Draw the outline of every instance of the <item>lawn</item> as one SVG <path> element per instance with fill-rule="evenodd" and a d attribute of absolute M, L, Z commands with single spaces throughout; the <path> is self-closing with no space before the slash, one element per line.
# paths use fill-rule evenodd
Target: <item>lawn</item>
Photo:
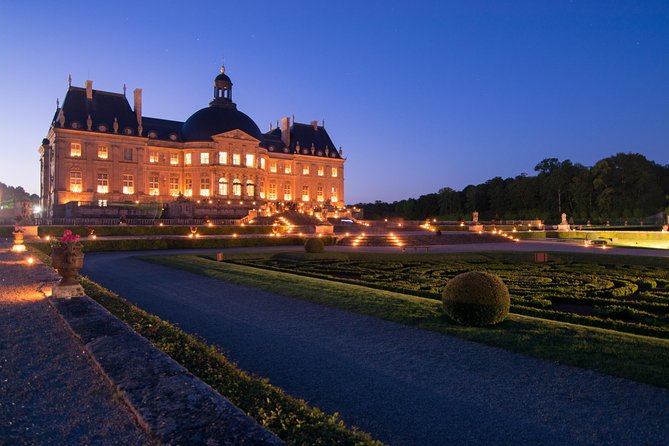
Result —
<path fill-rule="evenodd" d="M 217 262 L 203 256 L 147 256 L 145 260 L 186 270 L 207 276 L 343 309 L 470 340 L 533 356 L 573 365 L 664 387 L 669 387 L 669 340 L 515 314 L 498 326 L 487 328 L 466 327 L 455 324 L 442 314 L 440 302 L 434 299 L 314 277 L 227 262 Z M 261 259 L 289 258 L 293 262 L 328 262 L 345 262 L 349 255 L 306 256 L 294 253 L 261 255 L 257 253 L 232 256 L 235 262 L 254 262 L 257 266 Z M 376 254 L 370 257 L 352 255 L 353 261 L 361 262 L 381 259 Z M 654 272 L 658 266 L 646 258 L 647 266 L 637 265 Z M 414 262 L 426 256 L 403 256 L 407 262 Z M 320 271 L 332 272 L 329 267 Z"/>

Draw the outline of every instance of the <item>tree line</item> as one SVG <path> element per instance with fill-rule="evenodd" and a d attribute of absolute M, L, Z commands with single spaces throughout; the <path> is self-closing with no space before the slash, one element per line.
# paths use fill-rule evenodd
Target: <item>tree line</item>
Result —
<path fill-rule="evenodd" d="M 620 153 L 599 161 L 591 168 L 568 160 L 561 161 L 556 158 L 546 158 L 536 165 L 534 176 L 524 174 L 511 178 L 496 177 L 477 185 L 469 185 L 459 192 L 447 186 L 437 192 L 391 203 L 377 201 L 373 203 L 359 203 L 355 207 L 363 208 L 365 219 L 400 218 L 415 220 L 437 217 L 448 220 L 470 220 L 473 211 L 478 211 L 481 220 L 494 220 L 540 219 L 547 221 L 559 221 L 563 211 L 571 218 L 580 221 L 590 220 L 594 223 L 603 223 L 610 220 L 639 219 L 664 212 L 669 214 L 669 165 L 659 165 L 640 154 Z"/>
<path fill-rule="evenodd" d="M 10 208 L 14 208 L 19 202 L 27 200 L 37 204 L 39 201 L 39 196 L 35 194 L 31 194 L 25 191 L 22 186 L 15 187 L 9 186 L 1 182 L 0 183 L 0 206 Z"/>

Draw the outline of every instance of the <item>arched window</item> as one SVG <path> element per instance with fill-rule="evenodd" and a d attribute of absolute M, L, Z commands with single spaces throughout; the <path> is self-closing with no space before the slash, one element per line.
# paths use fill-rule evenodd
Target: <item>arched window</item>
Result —
<path fill-rule="evenodd" d="M 222 176 L 219 180 L 218 191 L 219 195 L 226 196 L 228 195 L 228 183 L 226 178 Z"/>
<path fill-rule="evenodd" d="M 239 179 L 235 179 L 233 182 L 233 195 L 237 196 L 241 196 L 242 194 L 242 187 L 241 183 Z"/>
<path fill-rule="evenodd" d="M 82 175 L 81 170 L 77 169 L 72 169 L 70 172 L 70 186 L 69 188 L 71 192 L 78 193 L 82 192 Z"/>
<path fill-rule="evenodd" d="M 246 185 L 246 195 L 249 197 L 253 198 L 255 194 L 255 186 L 252 182 L 251 180 L 247 180 Z"/>

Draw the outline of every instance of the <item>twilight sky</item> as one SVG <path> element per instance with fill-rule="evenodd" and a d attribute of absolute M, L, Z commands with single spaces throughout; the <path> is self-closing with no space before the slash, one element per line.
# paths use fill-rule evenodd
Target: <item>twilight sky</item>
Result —
<path fill-rule="evenodd" d="M 233 97 L 239 109 L 253 118 L 263 132 L 277 119 L 294 114 L 298 123 L 322 118 L 335 144 L 345 150 L 346 203 L 414 197 L 446 187 L 457 189 L 492 178 L 531 174 L 536 163 L 549 156 L 589 165 L 616 152 L 638 152 L 661 164 L 669 164 L 669 2 L 665 1 L 382 1 L 295 1 L 86 2 L 50 1 L 16 2 L 0 1 L 0 181 L 39 193 L 39 160 L 37 149 L 50 124 L 57 100 L 66 94 L 68 73 L 77 87 L 92 78 L 94 89 L 121 92 L 124 85 L 143 88 L 143 114 L 149 116 L 183 121 L 211 100 L 213 79 L 223 60 L 234 83 Z"/>

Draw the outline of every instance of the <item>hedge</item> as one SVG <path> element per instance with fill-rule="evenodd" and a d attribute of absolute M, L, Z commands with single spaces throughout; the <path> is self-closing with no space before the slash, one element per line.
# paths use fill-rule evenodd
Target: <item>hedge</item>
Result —
<path fill-rule="evenodd" d="M 89 228 L 93 229 L 98 236 L 131 236 L 154 235 L 185 235 L 190 234 L 190 226 L 177 226 L 173 225 L 161 226 L 132 226 L 117 225 L 113 226 L 38 226 L 38 236 L 44 236 L 48 235 L 53 236 L 60 237 L 66 229 L 70 229 L 73 233 L 81 236 L 85 236 L 89 235 Z M 198 234 L 207 235 L 230 235 L 234 233 L 241 234 L 268 234 L 272 232 L 272 226 L 233 226 L 229 225 L 213 226 L 200 225 L 202 226 L 196 226 Z"/>

